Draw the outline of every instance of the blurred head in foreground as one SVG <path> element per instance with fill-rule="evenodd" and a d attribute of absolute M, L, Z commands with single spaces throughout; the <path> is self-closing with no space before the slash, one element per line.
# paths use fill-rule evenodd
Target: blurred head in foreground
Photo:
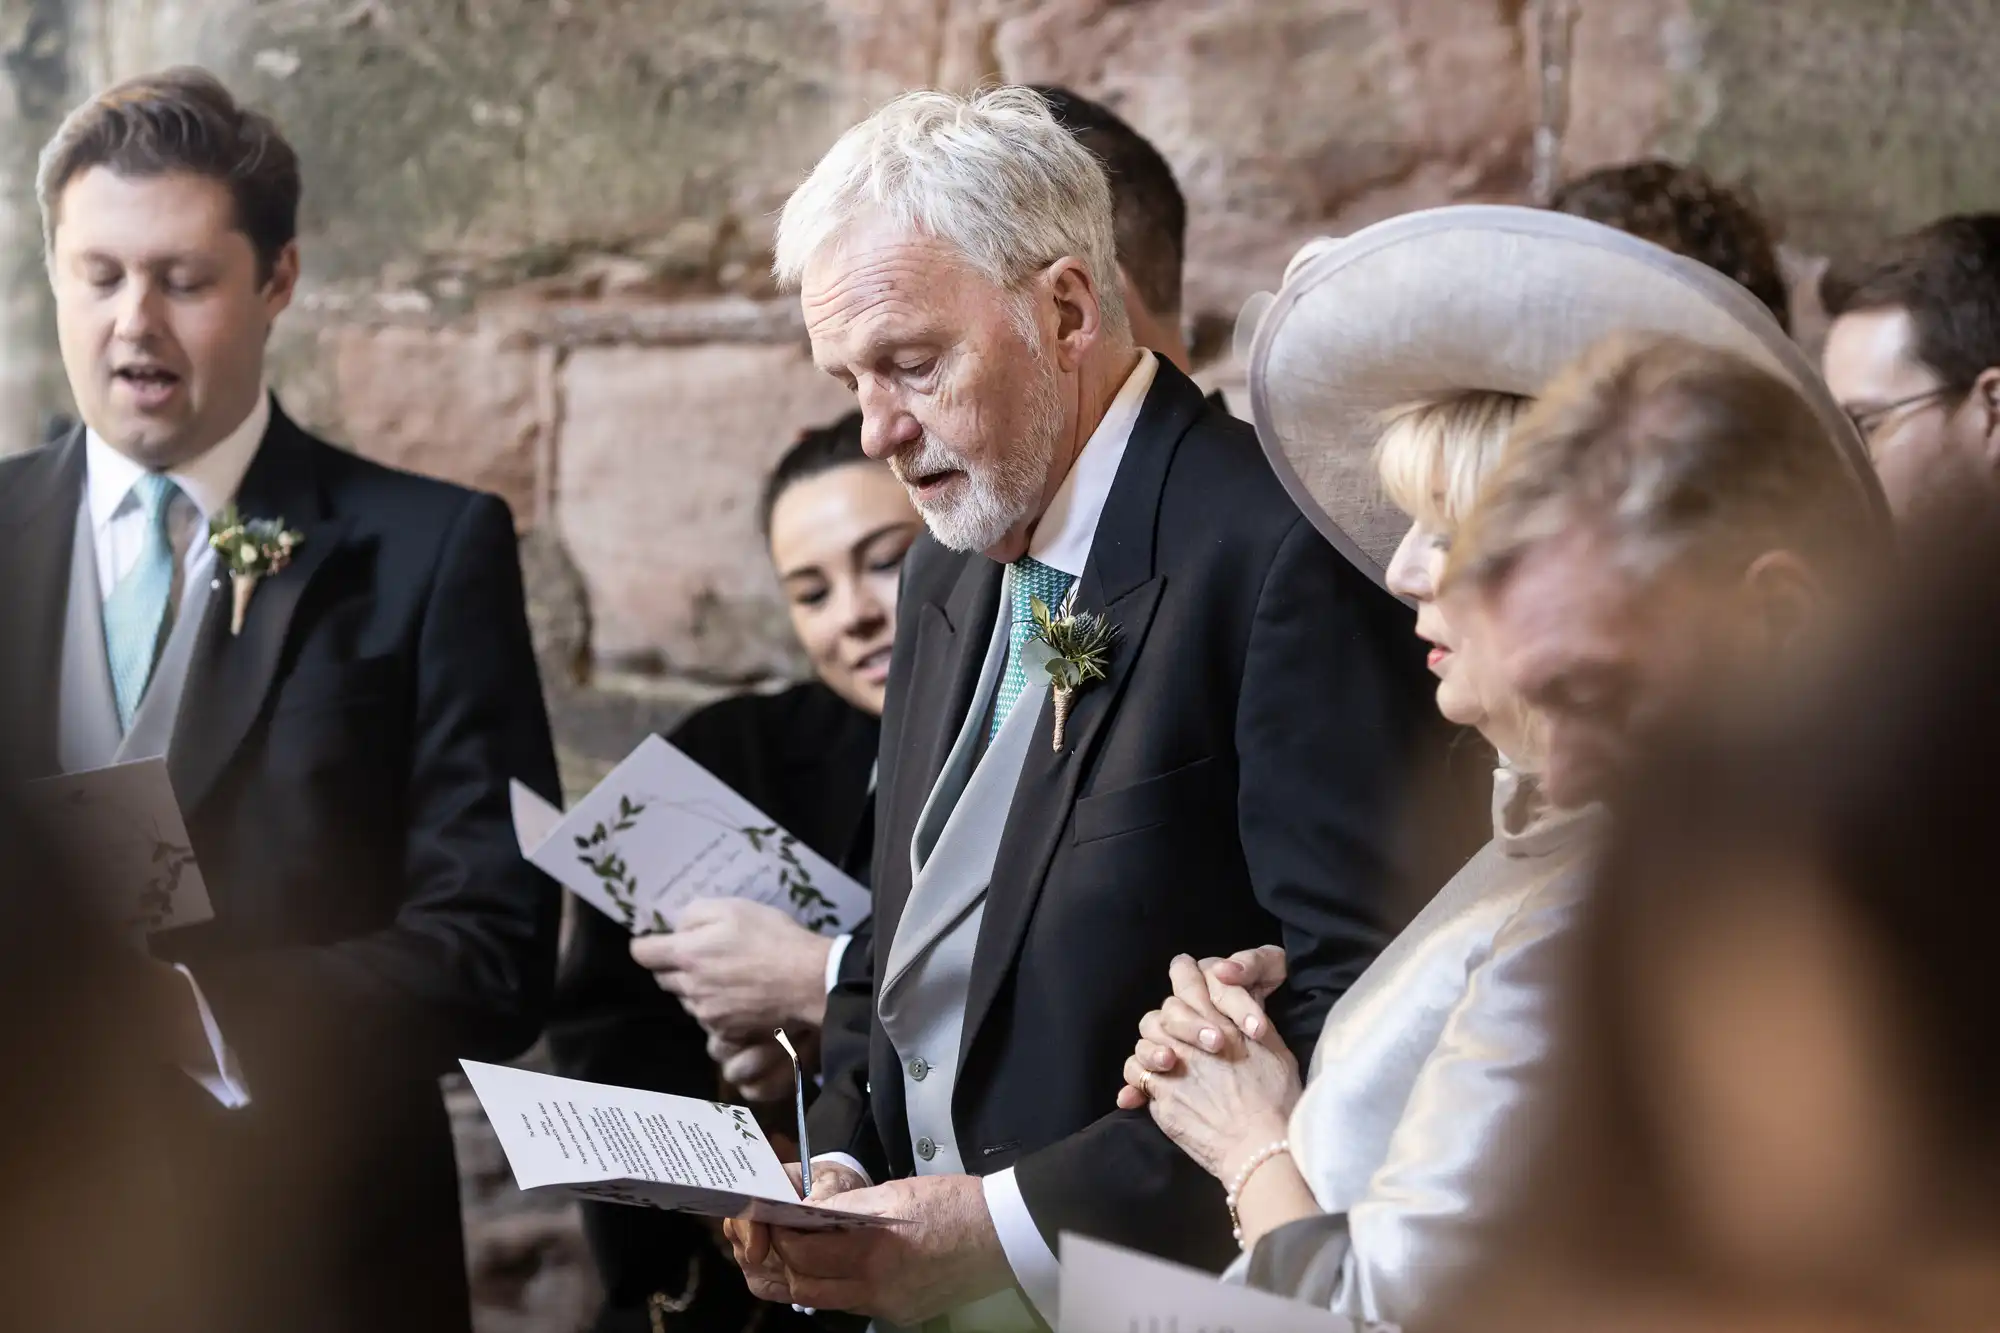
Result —
<path fill-rule="evenodd" d="M 1620 804 L 1620 829 L 1574 955 L 1560 1038 L 1566 1076 L 1529 1187 L 1457 1308 L 1473 1318 L 1436 1327 L 1680 1329 L 1985 1329 L 2000 1325 L 2000 1031 L 1992 1021 L 1992 941 L 2000 932 L 2000 844 L 1991 833 L 2000 704 L 1989 677 L 2000 648 L 2000 544 L 1990 532 L 1927 579 L 1913 579 L 1828 673 L 1753 724 L 1709 713 L 1682 717 L 1632 779 Z"/>
<path fill-rule="evenodd" d="M 1485 641 L 1494 670 L 1547 724 L 1544 790 L 1559 805 L 1578 806 L 1603 796 L 1625 763 L 1632 740 L 1658 716 L 1705 690 L 1781 681 L 1810 656 L 1833 612 L 1887 557 L 1886 533 L 1872 482 L 1832 437 L 1827 425 L 1788 384 L 1743 358 L 1672 336 L 1618 337 L 1599 345 L 1554 380 L 1518 426 L 1453 546 L 1444 592 L 1454 620 Z"/>
<path fill-rule="evenodd" d="M 194 1330 L 191 1229 L 169 1175 L 173 1158 L 160 1125 L 161 1049 L 136 1017 L 146 1012 L 134 949 L 82 908 L 89 892 L 43 851 L 23 816 L 16 788 L 0 787 L 0 970 L 0 1002 L 12 1019 L 0 1026 L 0 1143 L 0 1292 L 4 1292 L 8 1327 L 43 1332 L 129 1328 Z"/>

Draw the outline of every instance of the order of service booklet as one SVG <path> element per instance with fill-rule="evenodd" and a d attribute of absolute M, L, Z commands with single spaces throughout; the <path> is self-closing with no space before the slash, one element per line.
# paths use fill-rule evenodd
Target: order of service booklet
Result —
<path fill-rule="evenodd" d="M 1066 1231 L 1060 1238 L 1061 1264 L 1057 1333 L 1359 1333 L 1362 1326 L 1322 1308 L 1219 1280 L 1214 1275 Z M 1368 1333 L 1396 1333 L 1389 1325 L 1366 1325 Z"/>
<path fill-rule="evenodd" d="M 850 931 L 870 912 L 868 891 L 799 841 L 687 755 L 658 736 L 649 736 L 566 815 L 517 780 L 512 785 L 513 820 L 523 856 L 593 907 L 639 934 L 673 930 L 680 912 L 696 899 L 730 897 L 754 900 L 786 911 L 808 929 L 831 936 Z"/>
<path fill-rule="evenodd" d="M 163 758 L 150 758 L 46 778 L 25 785 L 26 809 L 55 847 L 100 897 L 104 908 L 121 929 L 139 936 L 212 920 L 212 907 Z"/>
<path fill-rule="evenodd" d="M 750 1111 L 744 1107 L 648 1091 L 599 1084 L 473 1061 L 460 1062 L 500 1142 L 518 1185 L 523 1191 L 549 1189 L 593 1199 L 719 1218 L 741 1218 L 799 1230 L 826 1231 L 897 1225 L 902 1220 L 848 1213 L 804 1203 Z"/>

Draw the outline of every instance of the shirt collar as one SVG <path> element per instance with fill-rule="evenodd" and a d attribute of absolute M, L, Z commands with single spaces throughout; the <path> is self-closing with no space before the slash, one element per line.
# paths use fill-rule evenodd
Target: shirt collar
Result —
<path fill-rule="evenodd" d="M 232 503 L 268 429 L 272 411 L 268 391 L 260 390 L 251 412 L 238 427 L 218 443 L 182 467 L 167 474 L 191 500 L 205 523 Z M 104 441 L 94 430 L 86 431 L 87 494 L 93 530 L 101 530 L 117 514 L 145 468 Z"/>
<path fill-rule="evenodd" d="M 1099 520 L 1145 399 L 1155 377 L 1158 362 L 1153 352 L 1142 349 L 1137 363 L 1074 462 L 1039 523 L 1030 542 L 1028 556 L 1073 577 L 1080 576 L 1089 554 Z"/>

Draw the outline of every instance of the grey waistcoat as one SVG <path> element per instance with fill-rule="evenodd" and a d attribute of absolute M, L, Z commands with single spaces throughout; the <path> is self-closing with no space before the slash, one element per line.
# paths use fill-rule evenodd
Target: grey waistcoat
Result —
<path fill-rule="evenodd" d="M 172 739 L 175 720 L 210 595 L 209 561 L 197 564 L 179 598 L 179 610 L 129 731 L 121 735 L 104 638 L 103 605 L 88 509 L 81 509 L 76 522 L 62 647 L 58 728 L 58 759 L 63 772 L 75 772 L 122 762 L 165 756 Z"/>
<path fill-rule="evenodd" d="M 1031 680 L 991 743 L 979 750 L 1008 650 L 1011 570 L 978 686 L 946 764 L 919 817 L 911 846 L 912 888 L 886 959 L 877 1011 L 901 1065 L 908 1125 L 918 1174 L 964 1174 L 967 1170 L 952 1120 L 952 1102 L 959 1066 L 968 986 L 988 887 L 1019 778 L 1048 688 Z M 945 1323 L 956 1333 L 1032 1329 L 1036 1325 L 1019 1293 L 1009 1290 L 952 1312 Z"/>

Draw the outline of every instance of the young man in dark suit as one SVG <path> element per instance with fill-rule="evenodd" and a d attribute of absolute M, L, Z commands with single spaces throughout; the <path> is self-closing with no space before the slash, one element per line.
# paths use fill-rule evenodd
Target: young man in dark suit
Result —
<path fill-rule="evenodd" d="M 1101 170 L 1029 89 L 908 94 L 842 137 L 789 202 L 778 235 L 779 274 L 799 286 L 816 361 L 858 394 L 868 452 L 891 462 L 930 529 L 908 556 L 880 758 L 872 986 L 836 989 L 827 1025 L 865 1031 L 868 1059 L 833 1069 L 812 1118 L 814 1199 L 908 1222 L 892 1229 L 814 1236 L 730 1222 L 739 1261 L 759 1294 L 909 1325 L 950 1313 L 958 1327 L 1029 1328 L 1054 1321 L 1057 1237 L 1067 1229 L 1218 1268 L 1233 1250 L 1221 1191 L 1142 1114 L 1114 1110 L 1126 1050 L 1117 1037 L 1146 1011 L 1177 954 L 1224 954 L 1268 936 L 1285 940 L 1291 977 L 1273 1018 L 1303 1054 L 1330 1006 L 1379 950 L 1409 761 L 1435 714 L 1408 612 L 1333 551 L 1289 501 L 1246 426 L 1217 409 L 1169 362 L 1135 345 L 1120 293 L 1109 192 Z M 1036 617 L 1102 616 L 1116 635 L 1059 700 Z"/>
<path fill-rule="evenodd" d="M 297 283 L 298 160 L 277 130 L 202 71 L 176 70 L 111 89 L 74 112 L 45 151 L 39 183 L 63 356 L 82 422 L 61 441 L 0 463 L 0 669 L 18 773 L 51 773 L 164 755 L 214 907 L 214 920 L 153 937 L 142 972 L 166 1129 L 201 1253 L 207 1329 L 462 1330 L 470 1326 L 451 1135 L 436 1081 L 461 1058 L 508 1059 L 535 1039 L 552 981 L 559 901 L 551 885 L 519 857 L 508 815 L 509 778 L 556 795 L 552 746 L 527 630 L 513 525 L 500 500 L 380 467 L 314 439 L 285 417 L 264 386 L 264 342 Z M 231 507 L 294 533 L 291 560 L 237 594 L 229 557 L 209 549 L 209 525 Z"/>

